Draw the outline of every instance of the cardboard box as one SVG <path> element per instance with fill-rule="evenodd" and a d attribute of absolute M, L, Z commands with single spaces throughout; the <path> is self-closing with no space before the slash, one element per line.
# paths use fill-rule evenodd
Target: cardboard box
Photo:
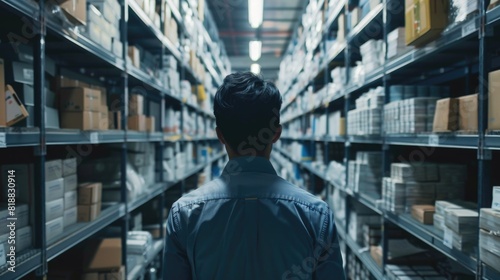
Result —
<path fill-rule="evenodd" d="M 54 242 L 54 238 L 59 235 L 63 233 L 64 225 L 64 220 L 62 216 L 48 222 L 46 222 L 46 240 L 50 241 L 52 241 L 47 243 L 50 244 Z"/>
<path fill-rule="evenodd" d="M 67 1 L 59 5 L 70 22 L 77 25 L 86 25 L 87 19 L 87 1 L 85 0 L 70 0 L 72 1 Z"/>
<path fill-rule="evenodd" d="M 100 240 L 91 240 L 88 244 L 87 248 L 84 252 L 84 269 L 88 271 L 100 271 L 119 270 L 122 266 L 122 243 L 120 238 L 108 238 Z"/>
<path fill-rule="evenodd" d="M 123 266 L 118 270 L 106 272 L 101 272 L 100 271 L 98 280 L 125 280 L 125 267 Z"/>
<path fill-rule="evenodd" d="M 62 176 L 65 177 L 72 175 L 77 173 L 77 159 L 75 158 L 69 158 L 62 160 Z"/>
<path fill-rule="evenodd" d="M 102 189 L 102 184 L 98 182 L 96 183 L 84 183 L 79 185 L 78 188 L 78 204 L 81 205 L 89 205 L 97 203 L 101 201 Z"/>
<path fill-rule="evenodd" d="M 459 130 L 472 131 L 478 131 L 478 94 L 472 94 L 474 95 L 469 95 L 458 98 L 459 106 Z"/>
<path fill-rule="evenodd" d="M 144 98 L 142 95 L 132 94 L 129 101 L 129 115 L 143 115 L 144 111 L 143 109 L 144 107 Z"/>
<path fill-rule="evenodd" d="M 45 164 L 45 180 L 48 181 L 52 181 L 57 179 L 62 178 L 63 171 L 62 170 L 62 160 L 57 159 L 59 160 L 54 160 L 46 161 Z"/>
<path fill-rule="evenodd" d="M 65 228 L 76 223 L 77 223 L 78 217 L 78 211 L 76 206 L 68 209 L 67 209 L 64 211 L 63 222 Z"/>
<path fill-rule="evenodd" d="M 63 216 L 64 212 L 64 200 L 65 199 L 62 198 L 49 202 L 46 203 L 46 221 L 50 221 Z"/>
<path fill-rule="evenodd" d="M 72 191 L 77 189 L 78 182 L 77 178 L 77 174 L 72 174 L 74 175 L 70 175 L 63 178 L 64 180 L 64 192 L 67 192 Z"/>
<path fill-rule="evenodd" d="M 452 98 L 447 98 L 436 101 L 436 108 L 433 125 L 433 132 L 445 132 L 454 131 L 458 129 L 458 99 Z"/>
<path fill-rule="evenodd" d="M 63 178 L 59 178 L 51 181 L 47 181 L 45 185 L 45 196 L 46 202 L 48 202 L 63 198 L 64 196 L 64 180 Z"/>
<path fill-rule="evenodd" d="M 489 76 L 488 83 L 489 83 L 488 90 L 489 95 L 488 106 L 488 130 L 500 130 L 500 110 L 498 110 L 500 103 L 500 70 L 489 72 Z"/>
<path fill-rule="evenodd" d="M 4 111 L 6 107 L 5 98 L 6 98 L 5 93 L 5 67 L 3 59 L 0 59 L 0 111 L 4 112 Z M 0 113 L 0 127 L 5 127 L 6 125 L 6 114 L 2 113 L 1 115 Z"/>
<path fill-rule="evenodd" d="M 100 112 L 82 111 L 84 112 L 65 112 L 61 113 L 61 128 L 75 129 L 88 130 L 99 130 L 100 126 L 99 122 L 100 118 Z"/>
<path fill-rule="evenodd" d="M 448 23 L 448 16 L 449 4 L 448 0 L 405 0 L 405 20 L 406 40 L 406 44 L 409 45 L 421 46 L 439 37 L 441 33 Z"/>
<path fill-rule="evenodd" d="M 146 117 L 143 115 L 134 115 L 128 117 L 128 129 L 131 130 L 142 131 L 146 131 Z"/>
<path fill-rule="evenodd" d="M 138 68 L 140 68 L 140 52 L 138 48 L 134 46 L 129 46 L 128 49 L 128 55 L 131 61 L 132 65 L 133 65 Z"/>
<path fill-rule="evenodd" d="M 13 89 L 10 85 L 6 85 L 5 90 L 5 103 L 6 121 L 6 125 L 11 126 L 24 119 L 28 117 L 29 114 L 17 95 Z"/>
<path fill-rule="evenodd" d="M 415 219 L 424 224 L 433 224 L 433 216 L 435 212 L 435 207 L 432 205 L 413 205 L 412 208 L 412 215 Z"/>
<path fill-rule="evenodd" d="M 146 131 L 151 132 L 151 133 L 155 132 L 155 117 L 146 117 Z"/>
<path fill-rule="evenodd" d="M 76 207 L 77 205 L 77 191 L 70 191 L 64 193 L 64 208 L 65 210 Z"/>
<path fill-rule="evenodd" d="M 82 87 L 76 88 L 64 88 L 59 91 L 60 97 L 60 109 L 63 111 L 75 111 L 79 112 L 84 111 L 100 112 L 101 106 L 100 91 L 94 89 Z"/>
<path fill-rule="evenodd" d="M 89 205 L 78 205 L 78 222 L 90 222 L 94 220 L 100 215 L 101 209 L 101 202 Z"/>

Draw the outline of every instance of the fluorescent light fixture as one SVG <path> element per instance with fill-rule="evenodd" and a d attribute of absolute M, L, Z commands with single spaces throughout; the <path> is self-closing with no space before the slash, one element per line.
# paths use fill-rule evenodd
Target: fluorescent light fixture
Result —
<path fill-rule="evenodd" d="M 254 41 L 250 41 L 249 46 L 249 57 L 250 57 L 252 61 L 257 61 L 261 58 L 262 48 L 262 42 L 257 40 L 252 40 Z"/>
<path fill-rule="evenodd" d="M 263 7 L 264 5 L 263 1 L 265 0 L 248 0 L 249 14 L 249 22 L 252 28 L 257 28 L 262 24 L 263 20 Z"/>
<path fill-rule="evenodd" d="M 251 66 L 251 72 L 257 75 L 259 75 L 261 71 L 261 68 L 259 64 L 255 63 L 254 62 Z"/>

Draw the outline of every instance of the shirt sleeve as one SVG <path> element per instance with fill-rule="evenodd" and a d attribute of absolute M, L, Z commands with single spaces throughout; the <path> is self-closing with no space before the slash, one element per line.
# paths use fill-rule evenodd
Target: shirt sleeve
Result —
<path fill-rule="evenodd" d="M 333 276 L 335 279 L 342 280 L 346 279 L 343 264 L 342 257 L 337 234 L 333 213 L 330 210 L 328 215 L 323 215 L 322 228 L 318 242 L 317 253 L 317 262 L 315 270 L 314 269 L 313 279 L 332 279 Z"/>
<path fill-rule="evenodd" d="M 179 210 L 178 206 L 174 204 L 168 216 L 166 229 L 167 231 L 164 249 L 163 270 L 163 280 L 178 280 L 180 279 L 185 280 L 192 280 L 190 264 L 187 255 L 185 244 L 181 243 L 182 238 L 181 227 L 179 215 Z"/>

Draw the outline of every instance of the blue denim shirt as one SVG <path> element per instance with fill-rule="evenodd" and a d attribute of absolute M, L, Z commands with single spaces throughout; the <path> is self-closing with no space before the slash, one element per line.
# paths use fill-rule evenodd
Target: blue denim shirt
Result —
<path fill-rule="evenodd" d="M 327 204 L 306 191 L 289 183 L 278 176 L 268 159 L 260 157 L 241 157 L 229 161 L 224 170 L 221 177 L 182 197 L 173 205 L 168 218 L 163 271 L 165 280 L 200 279 L 233 280 L 240 279 L 265 280 L 270 279 L 345 279 L 341 256 L 333 214 Z"/>

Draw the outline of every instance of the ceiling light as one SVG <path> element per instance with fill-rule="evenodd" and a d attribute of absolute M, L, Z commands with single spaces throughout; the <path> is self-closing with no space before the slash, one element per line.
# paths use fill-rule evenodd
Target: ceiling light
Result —
<path fill-rule="evenodd" d="M 257 61 L 261 58 L 262 48 L 262 43 L 261 41 L 253 40 L 255 41 L 250 41 L 249 46 L 249 55 L 252 61 Z"/>
<path fill-rule="evenodd" d="M 263 8 L 264 4 L 263 1 L 265 0 L 248 0 L 249 12 L 249 22 L 252 28 L 257 28 L 262 24 L 263 20 Z"/>
<path fill-rule="evenodd" d="M 261 68 L 259 64 L 255 63 L 251 65 L 251 72 L 255 74 L 255 75 L 259 75 L 261 71 Z"/>

